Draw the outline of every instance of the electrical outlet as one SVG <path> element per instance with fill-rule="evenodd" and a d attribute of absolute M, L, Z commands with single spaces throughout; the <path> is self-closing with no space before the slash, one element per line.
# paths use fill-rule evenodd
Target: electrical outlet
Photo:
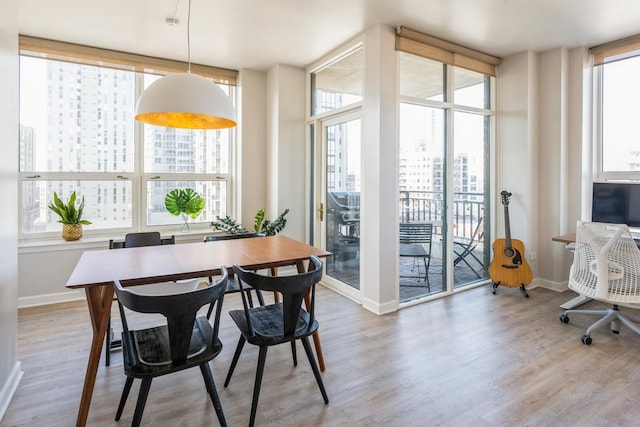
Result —
<path fill-rule="evenodd" d="M 537 258 L 537 253 L 535 252 L 530 252 L 529 255 L 530 260 L 536 260 Z"/>

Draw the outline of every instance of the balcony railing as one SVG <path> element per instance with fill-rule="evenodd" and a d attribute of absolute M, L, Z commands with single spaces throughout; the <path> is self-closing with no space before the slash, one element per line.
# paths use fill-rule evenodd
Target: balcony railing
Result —
<path fill-rule="evenodd" d="M 443 192 L 429 191 L 400 191 L 399 206 L 399 222 L 430 222 L 443 224 L 444 208 Z M 476 192 L 456 192 L 454 196 L 452 207 L 454 228 L 455 235 L 461 237 L 471 237 L 478 223 L 484 216 L 484 194 Z M 438 233 L 442 227 L 436 227 Z"/>

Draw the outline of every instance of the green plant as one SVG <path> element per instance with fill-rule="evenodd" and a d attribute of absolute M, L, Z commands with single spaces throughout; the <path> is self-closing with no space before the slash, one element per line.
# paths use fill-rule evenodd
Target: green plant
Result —
<path fill-rule="evenodd" d="M 176 216 L 182 215 L 187 231 L 189 229 L 188 220 L 189 216 L 194 220 L 203 210 L 205 206 L 205 199 L 200 196 L 196 191 L 190 188 L 183 189 L 174 189 L 165 196 L 165 207 L 168 212 L 173 215 Z"/>
<path fill-rule="evenodd" d="M 59 222 L 63 224 L 79 224 L 88 225 L 92 223 L 82 218 L 85 201 L 83 196 L 79 206 L 76 209 L 76 192 L 74 191 L 69 197 L 67 203 L 63 202 L 58 196 L 56 192 L 54 192 L 54 198 L 53 203 L 49 204 L 48 208 L 60 216 Z"/>
<path fill-rule="evenodd" d="M 255 217 L 254 230 L 259 233 L 268 236 L 272 236 L 277 234 L 285 228 L 286 224 L 286 220 L 285 216 L 289 213 L 289 209 L 285 209 L 273 222 L 265 219 L 265 209 L 263 208 L 257 212 Z"/>
<path fill-rule="evenodd" d="M 289 209 L 285 209 L 274 221 L 265 220 L 265 209 L 263 208 L 258 211 L 255 216 L 254 229 L 257 233 L 263 234 L 267 236 L 272 236 L 277 234 L 285 228 L 286 224 L 286 220 L 285 216 L 289 213 Z M 227 216 L 223 218 L 217 216 L 215 221 L 211 222 L 210 226 L 215 230 L 224 232 L 228 234 L 237 234 L 248 233 L 248 230 L 244 229 L 234 218 Z"/>

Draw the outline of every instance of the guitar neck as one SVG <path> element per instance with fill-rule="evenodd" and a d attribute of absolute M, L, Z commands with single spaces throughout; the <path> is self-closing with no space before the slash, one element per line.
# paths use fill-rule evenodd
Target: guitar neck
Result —
<path fill-rule="evenodd" d="M 508 207 L 507 205 L 504 206 L 505 228 L 505 248 L 510 249 L 512 248 L 512 243 L 510 229 L 510 225 Z"/>

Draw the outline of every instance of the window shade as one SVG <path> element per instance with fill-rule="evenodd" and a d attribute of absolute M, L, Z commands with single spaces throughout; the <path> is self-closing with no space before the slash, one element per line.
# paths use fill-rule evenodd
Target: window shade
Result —
<path fill-rule="evenodd" d="M 182 72 L 187 72 L 188 64 L 184 62 L 104 49 L 21 35 L 19 39 L 20 54 L 25 56 L 40 57 L 61 61 L 79 63 L 97 66 L 140 72 L 162 74 Z M 236 86 L 238 71 L 202 65 L 191 63 L 192 73 L 211 78 L 217 83 L 226 84 Z"/>
<path fill-rule="evenodd" d="M 402 51 L 451 65 L 457 66 L 488 75 L 495 76 L 496 74 L 495 67 L 501 63 L 501 59 L 466 47 L 462 46 L 404 27 L 398 27 L 396 38 L 396 50 Z"/>
<path fill-rule="evenodd" d="M 590 50 L 594 60 L 594 66 L 600 65 L 636 56 L 640 56 L 640 35 L 637 35 L 602 44 L 591 48 Z"/>

